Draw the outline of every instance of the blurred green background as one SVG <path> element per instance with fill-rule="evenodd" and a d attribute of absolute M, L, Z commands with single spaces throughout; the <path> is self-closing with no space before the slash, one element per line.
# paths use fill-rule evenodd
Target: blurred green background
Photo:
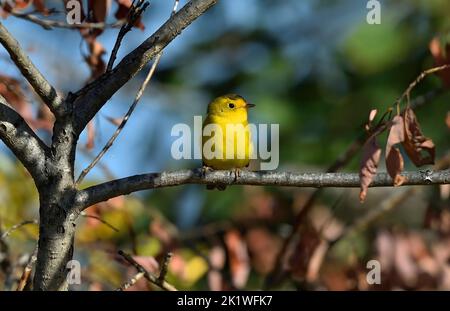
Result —
<path fill-rule="evenodd" d="M 194 115 L 205 115 L 207 103 L 215 97 L 227 93 L 238 93 L 258 106 L 250 114 L 251 123 L 280 123 L 280 171 L 325 171 L 363 131 L 371 108 L 385 112 L 421 72 L 435 65 L 428 43 L 435 37 L 446 34 L 450 25 L 450 2 L 443 0 L 403 0 L 381 1 L 381 25 L 368 25 L 366 1 L 354 0 L 327 1 L 315 0 L 226 0 L 219 3 L 196 21 L 167 47 L 160 65 L 137 110 L 111 150 L 87 179 L 84 186 L 104 181 L 111 177 L 122 177 L 139 173 L 199 167 L 201 161 L 173 160 L 170 156 L 172 126 L 178 123 L 192 124 Z M 171 264 L 169 280 L 179 287 L 189 289 L 262 288 L 284 239 L 292 228 L 293 219 L 312 190 L 268 187 L 230 187 L 224 192 L 206 191 L 203 186 L 192 185 L 144 192 L 98 205 L 87 211 L 102 217 L 118 228 L 118 232 L 92 219 L 81 219 L 77 238 L 75 258 L 83 262 L 83 284 L 72 289 L 113 289 L 123 283 L 132 270 L 115 260 L 113 255 L 117 249 L 125 249 L 141 257 L 149 266 L 153 258 L 160 260 L 165 252 L 172 250 L 176 255 Z M 318 277 L 308 276 L 308 265 L 293 255 L 288 269 L 289 275 L 275 288 L 342 289 L 368 289 L 359 283 L 367 260 L 381 255 L 379 243 L 391 239 L 394 277 L 390 273 L 383 288 L 432 289 L 450 288 L 450 284 L 434 280 L 438 273 L 422 267 L 414 255 L 418 244 L 431 245 L 448 242 L 449 227 L 438 229 L 424 226 L 425 215 L 437 210 L 441 213 L 449 208 L 449 200 L 436 188 L 418 188 L 355 235 L 346 238 L 329 251 Z M 30 52 L 30 56 L 57 87 L 64 91 L 75 91 L 84 84 L 90 73 L 82 58 L 83 48 L 78 32 L 58 29 L 49 31 L 10 16 L 3 23 Z M 360 205 L 357 190 L 329 189 L 322 192 L 305 223 L 324 232 L 344 229 L 369 212 L 389 203 L 388 199 L 409 189 L 370 189 L 367 203 Z M 32 181 L 6 149 L 0 160 L 0 214 L 3 230 L 23 220 L 37 218 L 38 204 Z M 423 132 L 435 142 L 438 160 L 446 155 L 450 149 L 449 130 L 445 122 L 449 109 L 449 94 L 445 92 L 416 110 Z M 116 128 L 105 117 L 120 118 L 127 110 L 144 76 L 144 71 L 125 86 L 105 107 L 96 118 L 95 147 L 90 153 L 96 155 Z M 170 13 L 172 1 L 154 0 L 144 17 L 145 31 L 135 30 L 127 36 L 119 53 L 120 59 L 158 28 Z M 32 251 L 37 231 L 31 224 L 8 237 L 16 263 L 20 255 Z M 433 75 L 413 90 L 412 99 L 441 87 L 441 81 Z M 109 54 L 118 31 L 110 28 L 99 38 Z M 410 271 L 402 272 L 405 259 L 395 257 L 400 247 L 411 248 Z M 2 49 L 2 74 L 20 77 Z M 84 152 L 78 152 L 76 172 L 84 168 L 92 158 Z M 360 159 L 359 152 L 343 170 L 357 173 Z M 303 258 L 310 258 L 303 253 L 309 246 L 301 244 L 294 245 L 292 252 Z M 423 271 L 429 274 L 429 284 L 421 279 Z M 428 249 L 429 257 L 438 262 L 435 252 Z M 48 1 L 48 7 L 58 6 L 58 1 Z M 406 160 L 406 169 L 414 170 L 413 164 Z M 222 281 L 214 281 L 216 269 Z M 81 147 L 87 141 L 84 133 L 80 142 Z M 220 268 L 213 269 L 215 261 Z"/>

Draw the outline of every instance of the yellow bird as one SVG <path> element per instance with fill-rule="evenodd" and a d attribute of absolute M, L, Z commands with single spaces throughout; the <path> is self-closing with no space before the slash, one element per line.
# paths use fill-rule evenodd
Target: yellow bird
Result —
<path fill-rule="evenodd" d="M 207 117 L 203 123 L 202 150 L 203 165 L 205 169 L 213 169 L 222 170 L 235 169 L 235 174 L 239 174 L 239 169 L 248 166 L 253 148 L 248 123 L 247 114 L 247 109 L 255 106 L 249 103 L 241 96 L 234 94 L 228 94 L 214 99 L 208 106 Z M 223 191 L 226 186 L 222 185 L 217 188 Z M 213 189 L 215 186 L 207 186 L 208 189 Z"/>

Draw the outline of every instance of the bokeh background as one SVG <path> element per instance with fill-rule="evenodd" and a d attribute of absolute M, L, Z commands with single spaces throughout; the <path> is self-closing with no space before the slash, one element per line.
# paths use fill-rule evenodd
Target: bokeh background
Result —
<path fill-rule="evenodd" d="M 280 171 L 326 171 L 364 132 L 364 125 L 372 108 L 385 112 L 422 71 L 436 64 L 428 46 L 435 37 L 444 38 L 449 27 L 450 2 L 443 0 L 407 0 L 381 1 L 381 25 L 368 25 L 366 1 L 347 0 L 333 1 L 309 0 L 226 0 L 219 3 L 190 26 L 166 48 L 157 71 L 130 121 L 112 148 L 86 179 L 82 187 L 119 177 L 141 173 L 199 167 L 199 160 L 173 160 L 170 155 L 172 126 L 178 123 L 193 124 L 193 115 L 205 115 L 207 104 L 214 97 L 230 92 L 240 94 L 257 106 L 249 115 L 253 123 L 280 123 Z M 74 290 L 112 290 L 123 284 L 135 271 L 115 255 L 120 248 L 130 253 L 149 270 L 158 272 L 158 264 L 168 251 L 173 253 L 167 280 L 180 289 L 198 290 L 243 289 L 329 289 L 333 290 L 406 289 L 450 289 L 450 203 L 448 186 L 371 189 L 364 205 L 359 202 L 357 189 L 327 189 L 320 192 L 279 261 L 280 250 L 293 228 L 294 220 L 314 189 L 241 186 L 228 187 L 226 191 L 208 191 L 202 186 L 191 185 L 138 193 L 99 204 L 87 210 L 87 214 L 98 216 L 116 228 L 84 216 L 79 220 L 74 258 L 81 262 L 82 284 L 70 286 Z M 78 31 L 59 29 L 47 31 L 32 23 L 11 16 L 2 21 L 28 52 L 31 58 L 54 85 L 63 92 L 76 91 L 88 81 L 90 71 L 84 60 L 86 47 Z M 38 215 L 37 194 L 32 181 L 24 169 L 2 144 L 0 159 L 0 222 L 3 231 L 24 220 L 36 219 Z M 446 122 L 450 98 L 438 76 L 431 76 L 413 90 L 412 99 L 434 92 L 416 111 L 424 133 L 435 142 L 439 163 L 448 164 L 450 130 Z M 87 134 L 82 134 L 76 168 L 78 174 L 102 148 L 117 126 L 108 119 L 119 119 L 125 114 L 144 78 L 145 70 L 113 97 L 95 119 L 94 147 L 86 150 Z M 27 225 L 5 237 L 0 259 L 0 289 L 12 289 L 37 239 L 37 226 Z M 119 59 L 135 48 L 167 19 L 174 2 L 167 0 L 153 0 L 143 19 L 145 30 L 134 29 L 125 39 L 118 55 Z M 366 282 L 367 262 L 372 259 L 380 260 L 382 274 L 381 285 L 371 285 Z M 0 53 L 1 74 L 23 80 L 3 49 Z M 118 29 L 108 29 L 98 39 L 109 52 L 103 57 L 107 60 L 117 35 Z M 358 172 L 361 155 L 359 151 L 341 171 Z M 131 289 L 148 290 L 150 286 L 142 280 Z M 48 7 L 61 8 L 61 1 L 45 1 Z M 40 130 L 41 137 L 48 140 L 49 134 Z M 407 160 L 405 169 L 416 170 Z"/>

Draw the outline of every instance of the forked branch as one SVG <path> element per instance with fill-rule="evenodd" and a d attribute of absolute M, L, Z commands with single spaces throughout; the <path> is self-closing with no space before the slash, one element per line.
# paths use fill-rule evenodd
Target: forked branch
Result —
<path fill-rule="evenodd" d="M 139 46 L 131 52 L 112 70 L 106 73 L 95 81 L 82 89 L 75 94 L 76 98 L 75 103 L 77 107 L 75 113 L 78 135 L 84 129 L 87 124 L 113 95 L 157 55 L 175 38 L 189 25 L 217 2 L 217 0 L 193 0 L 189 2 L 157 30 L 153 35 L 148 38 Z"/>

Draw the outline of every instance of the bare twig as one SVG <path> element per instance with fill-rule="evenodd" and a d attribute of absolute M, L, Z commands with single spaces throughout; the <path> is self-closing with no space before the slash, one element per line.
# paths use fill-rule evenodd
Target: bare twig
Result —
<path fill-rule="evenodd" d="M 117 291 L 123 291 L 129 288 L 134 285 L 143 277 L 144 277 L 145 273 L 143 272 L 139 272 L 136 274 L 119 288 L 118 287 Z"/>
<path fill-rule="evenodd" d="M 406 96 L 407 100 L 408 98 L 407 103 L 409 106 L 409 100 L 411 92 L 425 77 L 429 75 L 446 69 L 450 69 L 450 64 L 440 66 L 431 68 L 424 71 L 412 82 L 404 92 L 400 98 L 396 101 L 394 105 L 398 105 Z"/>
<path fill-rule="evenodd" d="M 31 254 L 22 274 L 18 284 L 17 291 L 23 291 L 27 284 L 30 277 L 33 266 L 37 259 L 38 245 L 36 245 L 36 246 L 32 254 Z"/>
<path fill-rule="evenodd" d="M 94 159 L 81 173 L 76 182 L 76 185 L 78 185 L 82 182 L 85 177 L 95 166 L 107 152 L 112 146 L 116 139 L 120 134 L 127 123 L 130 117 L 134 111 L 155 71 L 160 59 L 161 54 L 158 54 L 154 61 L 152 66 L 149 71 L 144 81 L 139 89 L 133 102 L 128 111 L 117 128 L 115 132 L 100 152 Z"/>
<path fill-rule="evenodd" d="M 79 214 L 84 217 L 89 218 L 95 219 L 112 229 L 113 231 L 118 232 L 119 232 L 119 229 L 118 229 L 111 224 L 99 217 L 94 215 L 90 215 L 86 213 L 84 211 Z"/>
<path fill-rule="evenodd" d="M 115 179 L 116 177 L 107 165 L 101 163 L 97 163 L 97 164 L 99 168 L 103 173 L 104 176 L 108 179 Z M 96 156 L 91 152 L 85 148 L 83 147 L 79 148 L 79 149 L 85 156 L 89 157 L 92 162 L 94 160 Z"/>
<path fill-rule="evenodd" d="M 119 20 L 113 23 L 107 23 L 103 22 L 93 23 L 86 22 L 77 24 L 68 24 L 67 22 L 55 20 L 45 19 L 36 15 L 28 13 L 24 13 L 14 9 L 9 12 L 12 16 L 28 21 L 40 26 L 46 30 L 52 30 L 53 28 L 72 29 L 99 29 L 116 28 L 120 27 L 125 23 L 127 19 Z"/>
<path fill-rule="evenodd" d="M 285 256 L 290 245 L 297 233 L 299 228 L 306 216 L 312 208 L 316 200 L 320 195 L 323 189 L 324 188 L 319 188 L 312 193 L 301 208 L 294 220 L 292 229 L 290 233 L 283 243 L 278 255 L 272 271 L 265 280 L 265 287 L 268 288 L 279 281 L 281 277 L 283 267 L 282 263 L 285 259 Z M 345 167 L 357 154 L 367 139 L 366 135 L 362 134 L 357 137 L 334 163 L 328 168 L 326 172 L 331 173 L 336 172 L 343 167 Z M 413 110 L 419 108 L 444 92 L 443 88 L 439 88 L 416 98 L 410 103 L 410 106 Z M 380 124 L 376 127 L 382 130 L 386 129 L 387 125 L 385 124 Z M 404 95 L 394 103 L 394 106 L 398 104 L 405 95 Z M 417 81 L 423 79 L 422 74 L 414 81 Z M 413 82 L 408 89 L 412 90 L 411 85 L 414 85 L 418 84 Z"/>
<path fill-rule="evenodd" d="M 106 73 L 112 70 L 117 54 L 123 39 L 128 32 L 132 29 L 137 21 L 141 16 L 147 7 L 148 7 L 149 3 L 143 0 L 138 0 L 133 2 L 129 10 L 127 18 L 127 22 L 123 24 L 120 30 L 114 46 L 109 60 L 107 66 Z"/>
<path fill-rule="evenodd" d="M 63 98 L 58 94 L 56 90 L 45 78 L 32 62 L 23 49 L 22 49 L 17 41 L 0 22 L 0 42 L 7 51 L 11 58 L 22 74 L 27 80 L 42 100 L 50 109 L 55 115 L 59 115 L 63 113 Z"/>
<path fill-rule="evenodd" d="M 152 60 L 176 37 L 189 25 L 196 19 L 217 3 L 217 0 L 191 0 L 165 23 L 152 35 L 149 37 L 139 46 L 123 58 L 111 71 L 106 73 L 93 82 L 85 86 L 74 94 L 74 105 L 78 106 L 74 113 L 76 126 L 75 130 L 76 134 L 80 134 L 88 123 L 117 91 L 139 72 Z"/>
<path fill-rule="evenodd" d="M 134 111 L 148 84 L 155 72 L 163 52 L 161 51 L 155 58 L 151 67 L 133 102 L 128 111 L 123 118 L 120 125 L 118 127 L 115 132 L 100 152 L 88 166 L 81 173 L 75 184 L 79 185 L 92 168 L 96 165 L 111 147 L 116 139 L 122 131 L 131 115 Z M 112 67 L 122 40 L 126 33 L 131 30 L 136 21 L 147 7 L 148 3 L 139 0 L 135 8 L 134 4 L 129 13 L 129 23 L 123 26 L 119 33 L 110 59 L 108 64 L 107 71 L 112 70 Z M 179 4 L 179 0 L 175 0 L 170 16 L 173 17 L 177 10 Z"/>
<path fill-rule="evenodd" d="M 172 285 L 167 282 L 168 281 L 159 282 L 158 277 L 149 272 L 132 258 L 131 256 L 121 250 L 117 253 L 121 256 L 128 262 L 135 267 L 138 271 L 139 272 L 144 274 L 143 276 L 151 283 L 166 291 L 177 291 L 177 289 Z"/>
<path fill-rule="evenodd" d="M 14 225 L 3 233 L 0 238 L 0 239 L 4 239 L 8 237 L 12 232 L 26 225 L 33 224 L 38 224 L 38 221 L 36 220 L 26 220 L 28 221 L 24 221 L 18 224 Z"/>
<path fill-rule="evenodd" d="M 158 279 L 159 284 L 161 285 L 164 283 L 166 276 L 168 272 L 168 267 L 173 254 L 169 252 L 165 255 L 161 265 L 161 268 L 160 273 Z"/>

